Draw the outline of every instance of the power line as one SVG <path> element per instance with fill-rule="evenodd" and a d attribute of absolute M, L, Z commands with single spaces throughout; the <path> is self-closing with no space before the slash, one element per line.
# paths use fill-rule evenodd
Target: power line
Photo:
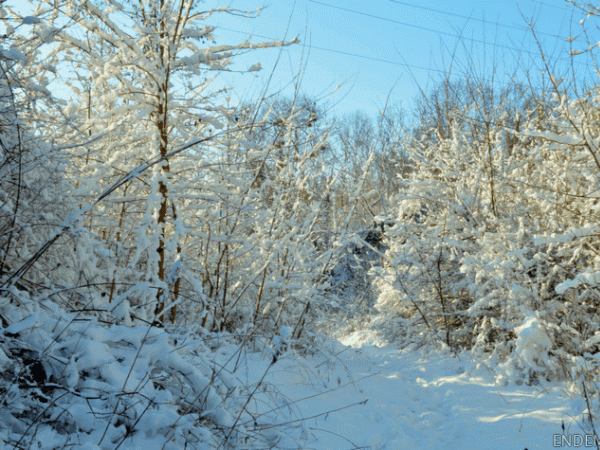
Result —
<path fill-rule="evenodd" d="M 530 30 L 526 27 L 499 23 L 500 22 L 491 22 L 481 19 L 471 17 L 459 14 L 428 7 L 421 6 L 408 3 L 398 0 L 389 0 L 393 3 L 401 4 L 407 6 L 424 10 L 435 12 L 440 14 L 463 18 L 469 20 L 473 20 L 481 22 L 485 24 L 496 25 L 502 27 L 513 29 L 521 31 L 526 31 Z M 553 34 L 539 31 L 535 33 L 540 35 L 544 35 L 560 39 L 562 38 Z"/>
<path fill-rule="evenodd" d="M 492 44 L 487 42 L 469 38 L 465 38 L 459 35 L 406 23 L 391 19 L 366 13 L 321 2 L 316 0 L 308 0 L 309 2 L 348 12 L 366 16 L 431 32 L 438 34 L 448 35 L 453 37 L 462 38 L 487 45 L 504 48 L 519 52 L 522 51 L 533 55 L 538 56 L 538 53 L 497 44 Z M 323 51 L 389 64 L 403 67 L 407 67 L 420 70 L 445 74 L 446 72 L 442 70 L 423 67 L 395 61 L 343 51 L 312 45 L 309 48 Z M 277 39 L 271 37 L 232 29 L 223 27 L 218 27 L 218 29 L 246 35 L 251 35 L 273 41 Z M 427 9 L 445 14 L 456 15 L 462 17 L 469 18 L 468 17 L 429 8 L 422 7 L 410 4 L 397 0 L 391 0 L 389 1 L 423 9 Z M 517 29 L 519 28 L 508 25 L 497 24 L 499 25 Z M 491 23 L 480 19 L 476 19 L 486 23 Z M 555 37 L 554 35 L 548 34 L 550 36 Z M 546 34 L 548 33 L 537 33 L 540 34 Z"/>
<path fill-rule="evenodd" d="M 310 49 L 315 49 L 343 55 L 355 57 L 389 64 L 427 71 L 430 72 L 436 72 L 445 74 L 446 72 L 442 70 L 423 67 L 384 59 L 363 55 L 343 51 L 310 45 Z M 253 33 L 245 32 L 223 27 L 217 27 L 217 30 L 223 30 L 240 34 L 250 35 L 273 41 L 277 40 L 277 39 L 270 37 Z"/>
<path fill-rule="evenodd" d="M 529 50 L 519 49 L 499 44 L 494 44 L 484 41 L 472 38 L 462 36 L 447 32 L 420 26 L 399 21 L 363 12 L 324 3 L 314 0 L 307 0 L 311 3 L 317 4 L 344 11 L 373 18 L 414 28 L 434 33 L 438 35 L 445 35 L 478 43 L 485 45 L 492 46 L 496 48 L 503 48 L 514 51 L 527 53 L 535 56 L 539 56 L 538 52 L 527 51 Z M 556 58 L 559 60 L 570 60 L 570 58 Z"/>
<path fill-rule="evenodd" d="M 571 11 L 571 9 L 567 8 L 560 7 L 553 5 L 548 4 L 541 1 L 535 0 L 530 0 L 541 5 L 549 7 L 560 10 L 567 11 Z"/>

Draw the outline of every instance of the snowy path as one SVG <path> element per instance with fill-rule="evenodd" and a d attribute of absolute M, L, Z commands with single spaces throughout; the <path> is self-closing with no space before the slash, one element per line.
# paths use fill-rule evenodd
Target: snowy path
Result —
<path fill-rule="evenodd" d="M 379 347 L 365 343 L 359 346 L 359 334 L 342 340 L 344 344 L 356 347 L 346 349 L 340 344 L 337 350 L 339 360 L 332 366 L 314 361 L 324 361 L 318 356 L 302 362 L 284 357 L 273 366 L 265 381 L 280 390 L 280 403 L 285 404 L 322 393 L 310 399 L 302 400 L 293 405 L 299 415 L 311 417 L 369 399 L 366 403 L 307 420 L 307 425 L 314 438 L 310 448 L 326 450 L 363 449 L 417 450 L 426 449 L 463 450 L 542 450 L 556 448 L 553 435 L 561 433 L 562 419 L 569 434 L 584 434 L 580 427 L 570 419 L 572 402 L 558 386 L 545 386 L 546 393 L 541 393 L 542 387 L 517 386 L 497 387 L 487 368 L 476 369 L 476 362 L 444 355 L 422 360 L 416 354 L 404 353 L 389 346 Z M 348 373 L 359 382 L 352 383 Z"/>

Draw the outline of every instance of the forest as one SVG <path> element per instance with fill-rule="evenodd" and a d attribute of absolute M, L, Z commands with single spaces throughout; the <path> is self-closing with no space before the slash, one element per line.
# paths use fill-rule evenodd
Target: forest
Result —
<path fill-rule="evenodd" d="M 215 449 L 310 448 L 311 431 L 269 391 L 265 378 L 284 359 L 321 357 L 333 365 L 337 357 L 330 341 L 358 330 L 370 330 L 399 348 L 471 356 L 493 368 L 497 386 L 535 386 L 558 382 L 585 403 L 585 425 L 595 437 L 600 400 L 600 95 L 597 81 L 581 83 L 573 69 L 571 79 L 558 77 L 540 47 L 545 69 L 545 83 L 515 81 L 499 84 L 493 77 L 448 73 L 415 100 L 411 109 L 389 103 L 375 119 L 360 111 L 336 118 L 324 103 L 303 93 L 298 81 L 295 96 L 264 96 L 255 103 L 230 104 L 227 89 L 214 89 L 212 79 L 239 55 L 299 45 L 300 39 L 224 45 L 214 40 L 214 16 L 233 14 L 251 19 L 255 13 L 226 6 L 207 10 L 200 0 L 39 0 L 30 16 L 0 1 L 0 130 L 0 449 L 59 448 L 119 449 L 143 444 L 149 449 Z M 247 383 L 235 372 L 251 366 L 251 354 L 262 354 L 262 371 L 256 382 Z M 572 7 L 588 12 L 581 29 L 596 28 L 600 5 L 572 3 Z M 72 92 L 68 99 L 51 90 L 57 79 Z M 590 53 L 597 46 L 582 32 Z M 574 49 L 569 57 L 575 62 L 582 52 Z"/>

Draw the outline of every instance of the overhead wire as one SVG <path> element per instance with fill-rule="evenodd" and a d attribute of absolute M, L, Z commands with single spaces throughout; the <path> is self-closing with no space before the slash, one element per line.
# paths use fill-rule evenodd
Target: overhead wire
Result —
<path fill-rule="evenodd" d="M 531 0 L 532 2 L 537 3 L 541 5 L 549 7 L 560 10 L 566 11 L 570 11 L 572 10 L 568 8 L 558 7 L 560 6 L 551 5 L 547 3 L 537 0 Z"/>
<path fill-rule="evenodd" d="M 488 42 L 443 31 L 399 21 L 397 20 L 375 15 L 352 9 L 329 4 L 315 0 L 307 0 L 311 3 L 317 4 L 331 8 L 348 12 L 385 21 L 426 31 L 440 35 L 445 35 L 478 43 L 499 48 L 502 48 L 518 52 L 522 52 L 537 56 L 539 56 L 539 53 L 507 46 L 499 44 L 495 44 Z"/>
<path fill-rule="evenodd" d="M 438 34 L 442 34 L 469 40 L 491 46 L 504 48 L 519 52 L 524 52 L 532 55 L 539 56 L 538 53 L 497 44 L 493 44 L 485 41 L 469 38 L 446 32 L 403 22 L 351 9 L 329 4 L 315 0 L 308 0 L 308 2 L 332 8 L 402 25 Z M 424 67 L 401 62 L 334 49 L 312 45 L 309 48 L 337 54 L 379 62 L 398 66 L 407 67 L 428 72 L 445 73 L 445 70 Z M 433 8 L 419 6 L 398 0 L 390 0 L 391 2 L 440 13 L 470 19 L 470 17 L 444 11 Z M 271 37 L 242 31 L 224 27 L 218 27 L 218 29 L 235 33 L 249 35 L 271 40 L 277 40 Z M 472 19 L 486 23 L 493 24 L 504 27 L 512 28 L 524 31 L 527 29 L 505 24 L 497 24 L 481 19 Z M 557 36 L 546 33 L 536 32 L 539 34 L 545 34 L 549 36 L 557 38 Z M 543 3 L 536 0 L 532 0 L 538 3 Z"/>
<path fill-rule="evenodd" d="M 505 24 L 497 22 L 491 22 L 484 19 L 476 18 L 460 14 L 428 7 L 413 4 L 398 0 L 389 0 L 390 2 L 407 6 L 428 11 L 434 12 L 445 15 L 457 17 L 469 20 L 477 21 L 486 24 L 494 25 L 506 28 L 522 31 L 528 31 L 530 28 L 521 26 Z M 544 35 L 560 39 L 562 39 L 561 37 L 550 33 L 540 32 L 542 31 L 536 31 L 536 34 L 540 35 Z"/>
<path fill-rule="evenodd" d="M 445 35 L 478 43 L 496 48 L 503 48 L 517 52 L 521 52 L 536 56 L 540 56 L 539 52 L 525 50 L 480 40 L 459 35 L 439 30 L 403 22 L 396 20 L 352 9 L 329 4 L 316 0 L 308 0 L 308 2 L 324 6 L 331 8 L 381 20 L 406 26 L 426 31 L 440 35 Z M 567 61 L 571 62 L 571 57 L 566 57 L 562 58 L 555 58 L 558 60 Z M 581 62 L 576 62 L 575 64 L 581 66 L 588 64 Z"/>
<path fill-rule="evenodd" d="M 434 69 L 389 60 L 363 55 L 333 49 L 317 46 L 311 44 L 309 49 L 315 49 L 348 56 L 356 57 L 369 60 L 381 62 L 389 64 L 407 67 L 431 72 L 446 73 L 442 70 Z M 215 31 L 222 30 L 246 35 L 250 35 L 273 41 L 277 40 L 271 37 L 237 30 L 218 26 Z"/>

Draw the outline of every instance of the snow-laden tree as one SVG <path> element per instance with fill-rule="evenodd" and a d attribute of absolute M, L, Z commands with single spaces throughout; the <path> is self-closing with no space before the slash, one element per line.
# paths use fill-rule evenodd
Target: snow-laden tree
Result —
<path fill-rule="evenodd" d="M 35 28 L 34 33 L 10 34 L 11 47 L 0 40 L 0 369 L 0 446 L 84 445 L 111 449 L 146 439 L 167 448 L 256 448 L 276 445 L 299 446 L 310 434 L 275 406 L 265 415 L 263 399 L 272 395 L 236 382 L 229 371 L 214 358 L 221 340 L 191 338 L 190 333 L 206 333 L 203 324 L 220 331 L 235 323 L 235 313 L 250 310 L 248 317 L 278 336 L 270 369 L 294 332 L 297 337 L 306 322 L 314 317 L 309 311 L 311 302 L 319 299 L 319 277 L 332 253 L 315 253 L 312 242 L 321 215 L 319 198 L 312 192 L 301 202 L 294 202 L 307 180 L 298 176 L 304 163 L 317 175 L 325 166 L 309 160 L 326 142 L 326 136 L 315 137 L 314 144 L 294 160 L 296 172 L 282 170 L 275 178 L 272 204 L 265 208 L 257 182 L 259 164 L 268 159 L 274 147 L 258 145 L 252 134 L 252 115 L 239 126 L 227 109 L 204 103 L 205 113 L 193 123 L 175 121 L 193 108 L 173 101 L 163 103 L 176 113 L 162 115 L 169 125 L 165 155 L 156 121 L 157 96 L 148 90 L 136 96 L 126 90 L 140 80 L 130 77 L 126 86 L 107 68 L 110 79 L 94 91 L 95 78 L 88 80 L 91 67 L 80 63 L 72 81 L 65 71 L 90 55 L 73 51 L 56 15 L 56 27 L 47 24 L 48 16 L 41 7 L 38 18 L 14 15 L 9 19 Z M 48 91 L 51 58 L 40 63 L 37 44 L 54 39 L 62 43 L 54 55 L 67 84 L 81 93 L 81 102 L 52 99 Z M 168 288 L 178 303 L 183 332 L 156 330 L 152 325 L 126 328 L 131 319 L 153 319 L 156 303 L 170 301 L 155 294 Z M 162 248 L 171 273 L 162 284 L 159 275 L 161 259 L 151 253 Z M 285 129 L 295 129 L 299 112 L 293 107 L 283 120 Z M 99 43 L 103 55 L 125 66 L 117 51 Z M 288 133 L 280 143 L 289 150 L 295 143 Z M 296 318 L 295 327 L 271 327 Z M 159 221 L 166 198 L 168 202 L 165 223 Z M 278 425 L 282 417 L 290 424 L 289 433 Z M 110 85 L 118 95 L 111 98 L 105 90 Z M 261 349 L 268 350 L 268 340 L 261 340 Z M 194 150 L 184 159 L 183 151 Z"/>
<path fill-rule="evenodd" d="M 67 164 L 65 152 L 60 148 L 42 140 L 39 134 L 46 124 L 36 118 L 36 111 L 50 107 L 51 99 L 47 86 L 53 76 L 51 69 L 36 62 L 40 54 L 39 42 L 31 39 L 24 39 L 22 34 L 27 32 L 38 20 L 32 17 L 22 17 L 15 14 L 7 7 L 0 6 L 0 15 L 6 34 L 0 42 L 0 285 L 6 289 L 13 284 L 30 291 L 47 286 L 46 281 L 54 274 L 61 272 L 63 259 L 67 254 L 57 249 L 50 254 L 34 257 L 39 249 L 54 232 L 73 205 L 65 194 L 72 188 L 65 178 Z M 27 277 L 22 277 L 28 271 Z"/>
<path fill-rule="evenodd" d="M 292 107 L 277 124 L 271 124 L 269 116 L 256 116 L 247 110 L 231 116 L 236 123 L 229 131 L 229 135 L 222 143 L 220 160 L 208 172 L 189 184 L 190 197 L 201 200 L 185 207 L 194 211 L 186 227 L 190 238 L 188 245 L 196 249 L 200 263 L 192 270 L 203 285 L 210 307 L 210 314 L 204 317 L 203 322 L 214 322 L 219 328 L 250 323 L 269 329 L 288 320 L 287 313 L 295 311 L 291 316 L 306 316 L 305 310 L 311 301 L 319 301 L 319 289 L 315 289 L 327 263 L 330 252 L 318 255 L 313 243 L 321 232 L 324 211 L 323 198 L 330 186 L 320 187 L 312 181 L 322 178 L 327 168 L 319 156 L 321 147 L 326 145 L 326 133 L 315 139 L 314 144 L 304 146 L 296 153 L 293 130 L 304 125 L 301 119 L 302 108 Z M 268 141 L 262 136 L 254 136 L 255 130 L 264 131 L 264 127 L 275 127 L 287 130 L 276 142 Z"/>
<path fill-rule="evenodd" d="M 247 193 L 247 178 L 240 177 L 241 161 L 248 156 L 230 143 L 240 137 L 240 129 L 231 123 L 231 111 L 219 104 L 210 82 L 214 74 L 227 70 L 236 54 L 256 49 L 288 45 L 298 41 L 254 43 L 247 40 L 235 45 L 217 45 L 212 34 L 214 27 L 209 24 L 216 14 L 233 14 L 251 17 L 255 14 L 226 7 L 204 10 L 204 3 L 192 0 L 131 2 L 71 1 L 58 6 L 51 2 L 42 2 L 38 7 L 33 27 L 33 37 L 53 45 L 46 62 L 63 69 L 61 82 L 69 86 L 76 97 L 59 108 L 61 116 L 49 116 L 59 127 L 50 128 L 46 136 L 72 148 L 69 172 L 78 188 L 69 194 L 79 199 L 81 205 L 88 203 L 135 167 L 154 162 L 137 176 L 128 178 L 111 197 L 100 204 L 85 217 L 90 236 L 78 242 L 79 258 L 76 269 L 94 276 L 99 295 L 112 304 L 111 309 L 127 322 L 129 302 L 135 299 L 141 318 L 153 319 L 153 310 L 162 319 L 166 303 L 177 302 L 183 278 L 189 287 L 201 288 L 195 295 L 200 302 L 209 286 L 202 287 L 187 270 L 199 263 L 200 248 L 185 248 L 194 203 L 204 203 L 201 214 L 220 230 L 228 213 L 218 208 L 211 210 L 211 199 L 194 197 L 192 193 L 199 185 L 214 191 L 211 195 L 218 196 Z M 96 256 L 90 247 L 97 238 L 107 242 L 111 251 Z M 176 153 L 185 146 L 191 149 L 184 154 Z M 237 160 L 231 157 L 231 151 L 238 151 Z M 261 65 L 255 64 L 248 71 L 257 70 Z M 175 312 L 174 305 L 170 314 L 173 321 Z M 66 126 L 70 133 L 63 135 Z"/>
<path fill-rule="evenodd" d="M 589 349 L 598 330 L 596 313 L 597 295 L 592 282 L 598 259 L 594 236 L 597 199 L 593 193 L 600 174 L 596 162 L 594 140 L 597 94 L 594 89 L 582 99 L 572 101 L 555 93 L 554 97 L 537 92 L 521 95 L 521 103 L 516 103 L 513 95 L 499 95 L 496 102 L 468 96 L 472 109 L 466 109 L 457 102 L 430 128 L 419 131 L 405 146 L 414 169 L 396 196 L 398 211 L 396 225 L 388 234 L 387 266 L 376 274 L 375 281 L 380 293 L 377 305 L 392 332 L 411 342 L 429 336 L 451 346 L 472 348 L 511 360 L 508 369 L 523 370 L 534 378 L 542 373 L 564 376 L 576 363 L 574 358 Z"/>
<path fill-rule="evenodd" d="M 579 92 L 548 69 L 550 89 L 546 91 L 514 85 L 502 90 L 473 80 L 452 90 L 452 83 L 442 83 L 440 91 L 423 100 L 422 119 L 405 145 L 413 169 L 394 198 L 397 205 L 396 226 L 387 233 L 386 266 L 374 273 L 379 295 L 377 306 L 389 332 L 411 343 L 430 337 L 453 347 L 470 348 L 506 361 L 503 367 L 510 375 L 525 373 L 531 381 L 541 376 L 591 376 L 600 370 L 593 354 L 597 352 L 600 332 L 598 310 L 599 303 L 598 188 L 600 174 L 598 132 L 600 112 L 598 86 Z"/>
<path fill-rule="evenodd" d="M 403 111 L 398 105 L 385 107 L 374 121 L 362 111 L 358 110 L 342 117 L 334 126 L 335 148 L 333 162 L 340 172 L 333 197 L 337 210 L 343 211 L 349 209 L 353 202 L 350 195 L 365 173 L 366 162 L 372 157 L 372 162 L 369 166 L 369 173 L 364 181 L 362 190 L 357 198 L 356 213 L 352 220 L 355 227 L 363 228 L 373 226 L 374 219 L 379 216 L 386 216 L 390 213 L 389 206 L 390 195 L 397 190 L 397 181 L 398 174 L 408 169 L 401 146 L 403 139 Z"/>

